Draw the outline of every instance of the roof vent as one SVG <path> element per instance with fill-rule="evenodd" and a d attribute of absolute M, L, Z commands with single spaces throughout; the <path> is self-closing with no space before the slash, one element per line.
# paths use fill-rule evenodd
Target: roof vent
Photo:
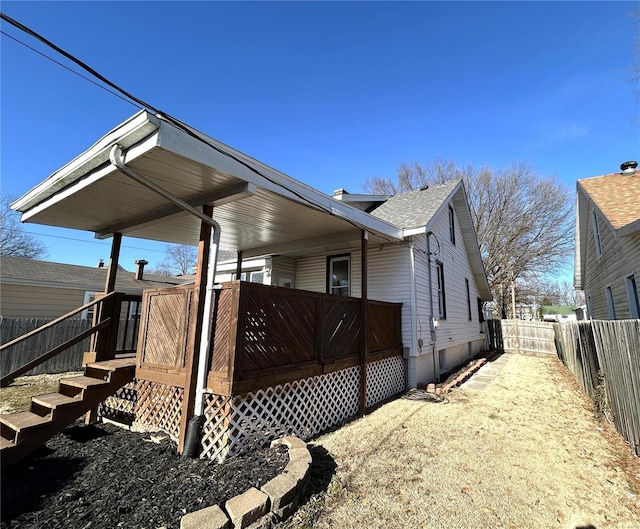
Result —
<path fill-rule="evenodd" d="M 621 170 L 623 175 L 632 175 L 636 173 L 636 169 L 638 165 L 638 162 L 634 161 L 628 161 L 623 163 L 622 163 L 620 167 Z"/>
<path fill-rule="evenodd" d="M 421 187 L 420 186 L 420 191 L 423 191 L 428 189 L 429 187 L 429 185 L 425 185 Z"/>
<path fill-rule="evenodd" d="M 103 259 L 99 259 L 97 264 L 97 268 L 104 268 L 104 261 Z"/>
<path fill-rule="evenodd" d="M 342 188 L 334 190 L 333 196 L 337 196 L 345 194 L 349 194 L 349 193 L 346 189 Z"/>

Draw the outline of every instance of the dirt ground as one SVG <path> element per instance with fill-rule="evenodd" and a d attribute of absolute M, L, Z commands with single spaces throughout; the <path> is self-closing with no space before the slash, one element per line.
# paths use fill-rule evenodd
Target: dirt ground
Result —
<path fill-rule="evenodd" d="M 0 413 L 4 414 L 21 412 L 29 410 L 31 396 L 51 392 L 57 391 L 58 387 L 58 382 L 61 378 L 65 378 L 82 374 L 79 372 L 68 372 L 56 374 L 46 374 L 18 377 L 8 388 L 0 388 Z"/>
<path fill-rule="evenodd" d="M 513 355 L 486 391 L 455 390 L 443 399 L 417 390 L 386 404 L 365 417 L 313 440 L 311 447 L 314 460 L 307 498 L 296 514 L 278 528 L 403 528 L 640 529 L 640 461 L 611 426 L 595 420 L 592 404 L 558 359 Z M 45 452 L 12 471 L 2 471 L 2 528 L 67 527 L 71 528 L 176 527 L 183 512 L 220 501 L 220 496 L 204 498 L 209 489 L 223 490 L 230 497 L 278 472 L 285 463 L 272 454 L 266 456 L 270 461 L 247 459 L 218 474 L 207 474 L 219 466 L 198 461 L 175 467 L 175 450 L 141 440 L 150 437 L 106 426 L 108 435 L 85 435 L 73 429 L 53 439 Z M 197 502 L 186 506 L 178 502 L 184 497 Z M 166 475 L 155 474 L 156 470 L 167 467 Z M 0 395 L 4 406 L 7 394 L 3 389 Z M 103 518 L 105 512 L 120 518 Z M 99 444 L 113 442 L 112 449 Z M 159 513 L 169 506 L 169 514 Z M 20 406 L 18 397 L 11 405 Z"/>
<path fill-rule="evenodd" d="M 337 471 L 325 493 L 312 496 L 282 529 L 297 527 L 330 528 L 503 528 L 640 529 L 640 462 L 613 428 L 594 419 L 593 406 L 558 359 L 513 355 L 486 391 L 455 390 L 440 402 L 421 391 L 384 405 L 369 415 L 333 432 L 314 439 L 312 443 L 323 446 L 337 463 Z"/>

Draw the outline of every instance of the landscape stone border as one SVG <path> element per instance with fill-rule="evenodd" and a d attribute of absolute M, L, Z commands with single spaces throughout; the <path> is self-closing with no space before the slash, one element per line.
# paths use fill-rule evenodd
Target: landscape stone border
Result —
<path fill-rule="evenodd" d="M 295 436 L 288 436 L 272 441 L 271 446 L 282 444 L 288 447 L 289 461 L 283 472 L 262 486 L 260 491 L 253 487 L 225 502 L 224 508 L 216 505 L 184 515 L 180 524 L 180 529 L 271 529 L 273 525 L 286 519 L 297 509 L 300 499 L 304 493 L 309 477 L 312 458 L 305 442 Z"/>

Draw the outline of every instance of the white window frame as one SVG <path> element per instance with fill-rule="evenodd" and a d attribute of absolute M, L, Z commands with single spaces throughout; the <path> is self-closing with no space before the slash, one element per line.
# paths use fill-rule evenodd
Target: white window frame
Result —
<path fill-rule="evenodd" d="M 449 224 L 450 240 L 453 245 L 457 244 L 456 243 L 455 230 L 455 215 L 454 208 L 450 205 L 448 206 L 449 210 Z"/>
<path fill-rule="evenodd" d="M 246 272 L 242 272 L 240 278 L 241 281 L 246 281 L 246 277 L 247 273 Z M 234 271 L 234 273 L 232 273 L 232 280 L 237 280 L 237 275 Z"/>
<path fill-rule="evenodd" d="M 89 320 L 93 321 L 93 313 L 94 315 L 96 304 L 93 307 L 85 309 L 81 312 L 81 320 Z M 96 296 L 97 292 L 85 291 L 82 306 L 94 300 Z"/>
<path fill-rule="evenodd" d="M 640 318 L 640 296 L 638 292 L 638 286 L 637 279 L 635 273 L 631 273 L 625 277 L 625 283 L 629 305 L 631 317 L 632 319 L 636 319 Z"/>
<path fill-rule="evenodd" d="M 266 276 L 266 272 L 263 268 L 262 270 L 258 270 L 250 272 L 249 277 L 249 281 L 253 283 L 264 284 L 264 281 Z M 261 275 L 262 276 L 260 280 L 261 281 L 254 281 L 254 277 L 257 275 Z"/>
<path fill-rule="evenodd" d="M 608 314 L 610 320 L 616 320 L 615 307 L 611 286 L 607 286 L 605 289 L 605 295 L 607 306 Z"/>
<path fill-rule="evenodd" d="M 352 271 L 351 266 L 351 254 L 340 254 L 342 255 L 328 256 L 327 259 L 327 274 L 326 281 L 327 293 L 336 295 L 351 296 L 351 275 Z M 332 283 L 333 269 L 334 263 L 346 261 L 347 265 L 348 273 L 347 285 L 333 285 Z M 340 292 L 346 288 L 346 293 Z"/>
<path fill-rule="evenodd" d="M 594 209 L 591 213 L 592 224 L 596 254 L 598 258 L 602 258 L 602 249 L 600 236 L 599 229 L 599 225 L 597 217 L 597 213 Z"/>
<path fill-rule="evenodd" d="M 468 321 L 472 321 L 471 299 L 470 296 L 470 285 L 469 280 L 465 277 L 466 294 L 468 313 Z"/>
<path fill-rule="evenodd" d="M 446 320 L 446 294 L 445 289 L 444 268 L 443 263 L 439 261 L 436 261 L 436 273 L 437 283 L 436 283 L 438 299 L 438 305 L 439 319 Z"/>

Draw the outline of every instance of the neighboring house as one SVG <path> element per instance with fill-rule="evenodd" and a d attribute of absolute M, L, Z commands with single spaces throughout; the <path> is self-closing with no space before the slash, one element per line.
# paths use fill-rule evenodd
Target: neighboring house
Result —
<path fill-rule="evenodd" d="M 637 169 L 637 162 L 627 162 L 621 165 L 621 172 L 581 180 L 577 181 L 577 207 L 574 285 L 576 289 L 584 290 L 588 314 L 591 319 L 617 319 L 640 318 L 640 173 Z"/>
<path fill-rule="evenodd" d="M 577 321 L 578 317 L 577 316 L 575 307 L 571 306 L 551 305 L 553 306 L 541 306 L 541 312 L 543 321 L 548 322 L 558 322 Z"/>
<path fill-rule="evenodd" d="M 4 318 L 55 318 L 67 313 L 93 300 L 96 293 L 104 290 L 107 270 L 100 262 L 98 267 L 90 267 L 4 256 L 0 260 L 0 315 Z M 143 279 L 136 279 L 136 274 L 120 268 L 117 278 L 116 288 L 121 292 L 139 295 L 146 289 L 166 287 L 180 283 L 180 279 L 158 276 L 142 275 Z M 92 308 L 82 312 L 79 317 L 83 319 L 91 319 Z M 137 269 L 143 273 L 143 265 Z"/>

